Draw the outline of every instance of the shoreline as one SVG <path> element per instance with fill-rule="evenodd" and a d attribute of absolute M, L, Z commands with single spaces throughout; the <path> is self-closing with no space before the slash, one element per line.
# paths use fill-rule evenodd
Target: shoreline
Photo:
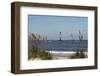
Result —
<path fill-rule="evenodd" d="M 52 55 L 53 59 L 59 60 L 60 59 L 70 59 L 71 56 L 76 53 L 76 51 L 74 52 L 75 51 L 70 51 L 64 52 L 66 51 L 59 51 L 61 52 L 57 51 L 50 51 L 48 52 Z M 87 57 L 88 52 L 85 51 L 84 53 Z"/>

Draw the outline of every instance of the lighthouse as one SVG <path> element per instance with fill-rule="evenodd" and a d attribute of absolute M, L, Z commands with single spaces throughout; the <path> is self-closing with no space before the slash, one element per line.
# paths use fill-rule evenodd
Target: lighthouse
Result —
<path fill-rule="evenodd" d="M 62 35 L 60 31 L 59 34 L 59 41 L 63 40 L 61 39 L 62 37 Z"/>

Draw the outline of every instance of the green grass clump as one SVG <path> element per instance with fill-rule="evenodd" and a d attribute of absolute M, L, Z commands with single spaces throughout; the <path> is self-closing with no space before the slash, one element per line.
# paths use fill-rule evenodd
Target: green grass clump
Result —
<path fill-rule="evenodd" d="M 72 59 L 84 58 L 86 58 L 85 54 L 83 53 L 85 52 L 77 52 L 70 57 Z"/>
<path fill-rule="evenodd" d="M 52 59 L 52 57 L 50 53 L 44 50 L 39 48 L 39 43 L 41 39 L 41 36 L 40 35 L 36 35 L 32 33 L 32 37 L 34 44 L 31 49 L 30 47 L 28 50 L 28 60 L 32 59 L 33 60 L 36 58 L 38 58 L 42 60 L 48 60 Z"/>
<path fill-rule="evenodd" d="M 28 53 L 28 60 L 32 59 L 33 60 L 36 58 L 40 58 L 42 60 L 51 60 L 52 58 L 51 54 L 48 52 L 44 50 L 40 50 L 39 48 L 33 47 L 34 48 L 29 48 Z"/>

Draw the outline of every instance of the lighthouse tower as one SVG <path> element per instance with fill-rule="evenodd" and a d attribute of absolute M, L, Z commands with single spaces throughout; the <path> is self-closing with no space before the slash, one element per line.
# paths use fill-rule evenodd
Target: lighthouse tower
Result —
<path fill-rule="evenodd" d="M 60 31 L 59 34 L 59 41 L 63 40 L 61 39 L 62 37 L 62 35 Z"/>

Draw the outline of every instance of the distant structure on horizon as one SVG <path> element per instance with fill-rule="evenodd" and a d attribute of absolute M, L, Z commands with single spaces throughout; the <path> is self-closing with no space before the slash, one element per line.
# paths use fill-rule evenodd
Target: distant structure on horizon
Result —
<path fill-rule="evenodd" d="M 61 37 L 62 39 L 62 35 L 60 31 L 59 33 L 59 41 L 62 41 Z"/>

